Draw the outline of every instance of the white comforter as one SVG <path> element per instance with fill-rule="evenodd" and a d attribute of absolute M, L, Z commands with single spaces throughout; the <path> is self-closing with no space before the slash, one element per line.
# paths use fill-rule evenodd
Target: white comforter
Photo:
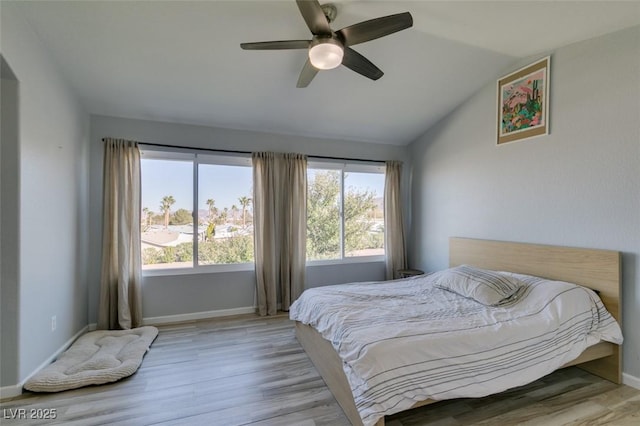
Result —
<path fill-rule="evenodd" d="M 330 342 L 343 360 L 343 367 L 352 389 L 357 408 L 365 425 L 373 425 L 379 418 L 410 408 L 417 401 L 427 399 L 441 400 L 462 397 L 481 397 L 531 382 L 553 371 L 577 357 L 588 347 L 602 340 L 620 344 L 622 339 L 621 329 L 594 292 L 576 285 L 511 274 L 525 282 L 525 287 L 517 301 L 498 307 L 489 307 L 445 290 L 434 288 L 433 282 L 437 274 L 387 282 L 336 285 L 306 290 L 290 309 L 290 318 L 312 326 Z"/>

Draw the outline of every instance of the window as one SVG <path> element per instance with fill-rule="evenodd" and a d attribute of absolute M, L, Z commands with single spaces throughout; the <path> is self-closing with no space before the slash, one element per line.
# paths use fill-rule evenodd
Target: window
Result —
<path fill-rule="evenodd" d="M 349 164 L 313 163 L 308 164 L 307 237 L 307 260 L 332 260 L 384 255 L 384 220 L 383 205 L 384 183 L 384 167 L 368 165 Z"/>
<path fill-rule="evenodd" d="M 143 210 L 141 218 L 142 270 L 198 268 L 215 269 L 222 265 L 245 265 L 253 262 L 252 181 L 251 160 L 244 157 L 221 156 L 143 150 L 141 163 L 142 203 Z"/>
<path fill-rule="evenodd" d="M 141 164 L 142 190 L 141 238 L 142 244 L 142 268 L 146 271 L 169 270 L 196 271 L 247 269 L 253 267 L 254 255 L 252 188 L 253 182 L 251 159 L 247 156 L 207 155 L 182 152 L 157 151 L 143 148 Z M 308 162 L 307 261 L 335 261 L 378 258 L 384 255 L 384 215 L 383 211 L 384 167 L 370 164 L 341 164 L 326 162 Z"/>
<path fill-rule="evenodd" d="M 250 165 L 241 166 L 237 165 L 204 164 L 200 163 L 198 167 L 198 176 L 199 222 L 204 229 L 198 249 L 198 265 L 253 263 L 254 258 L 253 246 L 252 195 L 252 169 Z"/>

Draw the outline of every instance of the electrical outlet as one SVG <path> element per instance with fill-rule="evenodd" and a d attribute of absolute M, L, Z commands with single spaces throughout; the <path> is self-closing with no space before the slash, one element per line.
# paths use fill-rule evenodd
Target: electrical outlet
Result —
<path fill-rule="evenodd" d="M 56 330 L 57 324 L 57 320 L 55 315 L 51 317 L 51 330 L 52 332 Z"/>

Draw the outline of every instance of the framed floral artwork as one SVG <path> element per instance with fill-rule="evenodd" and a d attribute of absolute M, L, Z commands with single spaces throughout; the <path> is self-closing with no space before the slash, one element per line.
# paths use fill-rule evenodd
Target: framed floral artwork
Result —
<path fill-rule="evenodd" d="M 550 57 L 546 57 L 499 79 L 497 84 L 498 90 L 497 145 L 506 143 L 549 134 L 549 83 Z"/>

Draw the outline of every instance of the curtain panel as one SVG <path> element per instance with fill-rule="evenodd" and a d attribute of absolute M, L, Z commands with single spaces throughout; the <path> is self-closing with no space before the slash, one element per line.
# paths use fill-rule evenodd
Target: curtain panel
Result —
<path fill-rule="evenodd" d="M 402 163 L 398 161 L 387 161 L 385 175 L 384 202 L 385 241 L 384 245 L 385 249 L 386 279 L 395 279 L 400 278 L 398 271 L 406 268 L 407 264 L 406 257 L 406 251 L 405 234 L 403 220 L 401 193 L 401 185 Z"/>
<path fill-rule="evenodd" d="M 285 154 L 266 152 L 252 154 L 254 181 L 254 238 L 258 312 L 261 315 L 276 315 L 278 307 L 278 294 L 280 297 L 282 310 L 288 311 L 291 304 L 297 299 L 304 289 L 306 254 L 306 236 L 307 160 L 305 156 L 298 154 Z"/>
<path fill-rule="evenodd" d="M 104 142 L 103 181 L 103 221 L 102 244 L 102 262 L 100 300 L 98 320 L 98 329 L 129 329 L 142 325 L 141 280 L 141 245 L 140 238 L 141 192 L 140 155 L 137 142 L 118 139 L 106 138 Z"/>

